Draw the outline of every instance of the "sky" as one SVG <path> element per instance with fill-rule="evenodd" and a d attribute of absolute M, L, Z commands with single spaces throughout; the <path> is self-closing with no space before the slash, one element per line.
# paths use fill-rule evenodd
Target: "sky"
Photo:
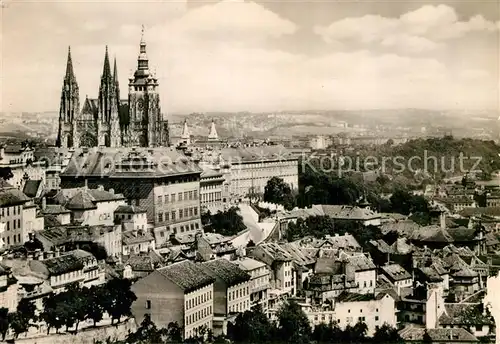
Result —
<path fill-rule="evenodd" d="M 321 109 L 325 110 L 390 109 L 399 108 L 500 110 L 499 70 L 500 58 L 500 1 L 434 1 L 314 0 L 304 1 L 292 0 L 256 1 L 230 0 L 215 2 L 196 0 L 161 1 L 155 0 L 135 1 L 119 0 L 49 1 L 3 0 L 0 39 L 0 111 L 58 111 L 62 82 L 65 71 L 68 46 L 70 46 L 81 99 L 97 97 L 106 44 L 112 59 L 116 56 L 122 97 L 127 92 L 128 78 L 136 68 L 142 24 L 144 27 L 150 66 L 159 79 L 162 111 L 168 113 L 227 111 L 275 111 Z"/>

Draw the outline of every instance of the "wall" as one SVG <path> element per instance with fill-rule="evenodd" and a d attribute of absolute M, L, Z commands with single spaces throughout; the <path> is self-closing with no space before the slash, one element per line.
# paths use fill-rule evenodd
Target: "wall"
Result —
<path fill-rule="evenodd" d="M 48 336 L 44 336 L 32 338 L 22 338 L 22 334 L 15 342 L 21 344 L 94 344 L 96 340 L 105 343 L 107 338 L 120 340 L 124 340 L 129 332 L 135 332 L 137 327 L 134 320 L 131 319 L 115 326 L 108 325 L 97 328 L 91 328 L 80 330 L 76 335 L 68 334 L 51 334 Z"/>
<path fill-rule="evenodd" d="M 184 326 L 184 295 L 183 291 L 169 280 L 162 276 L 156 271 L 132 285 L 132 291 L 136 294 L 137 299 L 132 305 L 132 313 L 138 323 L 142 322 L 145 314 L 150 314 L 152 321 L 159 327 L 167 327 L 170 322 L 177 322 L 180 326 Z M 151 300 L 151 308 L 147 309 L 146 304 L 147 300 Z"/>
<path fill-rule="evenodd" d="M 356 271 L 355 274 L 355 281 L 359 283 L 359 293 L 364 294 L 369 294 L 374 293 L 375 288 L 376 284 L 376 270 L 368 270 L 364 271 Z M 366 282 L 366 287 L 365 285 Z"/>

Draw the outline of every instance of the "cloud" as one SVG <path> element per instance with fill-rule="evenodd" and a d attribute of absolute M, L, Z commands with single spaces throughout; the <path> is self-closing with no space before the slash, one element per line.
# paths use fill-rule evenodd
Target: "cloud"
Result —
<path fill-rule="evenodd" d="M 414 11 L 406 13 L 397 18 L 388 18 L 376 15 L 366 15 L 361 17 L 347 18 L 337 21 L 327 26 L 316 26 L 314 30 L 316 34 L 320 35 L 324 41 L 329 43 L 349 40 L 366 44 L 369 43 L 378 44 L 384 47 L 394 47 L 403 52 L 420 52 L 433 50 L 441 47 L 444 41 L 459 38 L 473 32 L 493 32 L 498 31 L 498 23 L 489 21 L 479 14 L 466 21 L 460 21 L 454 8 L 444 5 L 426 5 Z"/>
<path fill-rule="evenodd" d="M 314 55 L 306 49 L 286 50 L 283 41 L 295 42 L 298 25 L 255 3 L 239 1 L 225 1 L 183 11 L 158 4 L 155 11 L 147 5 L 148 18 L 157 18 L 146 23 L 145 37 L 151 68 L 159 78 L 162 108 L 165 114 L 198 111 L 261 111 L 345 108 L 356 109 L 407 107 L 445 108 L 454 107 L 497 107 L 498 77 L 487 65 L 482 65 L 483 50 L 474 49 L 475 54 L 465 52 L 458 61 L 445 42 L 452 44 L 451 35 L 444 32 L 438 22 L 458 23 L 462 33 L 466 31 L 449 11 L 439 9 L 425 22 L 424 12 L 415 11 L 410 15 L 394 19 L 373 15 L 339 21 L 332 35 L 330 27 L 321 28 L 324 40 L 344 43 L 349 50 L 332 49 L 323 55 Z M 67 44 L 72 44 L 73 61 L 82 99 L 97 96 L 105 48 L 108 43 L 110 56 L 117 56 L 122 97 L 126 97 L 128 78 L 136 67 L 141 31 L 141 18 L 137 18 L 138 7 L 112 7 L 101 14 L 97 3 L 77 5 L 78 12 L 69 12 L 73 7 L 52 7 L 42 21 L 43 30 L 12 29 L 23 16 L 11 21 L 4 32 L 3 43 L 10 48 L 3 55 L 3 82 L 14 87 L 3 88 L 2 100 L 6 110 L 14 109 L 22 111 L 57 110 L 66 61 Z M 464 23 L 469 32 L 490 30 L 490 23 L 472 18 Z M 387 50 L 363 50 L 350 46 L 351 41 L 378 45 Z M 106 31 L 92 31 L 100 21 L 107 24 Z M 65 13 L 71 19 L 67 24 L 55 19 Z M 43 6 L 35 11 L 31 8 L 28 18 L 36 18 L 36 12 L 43 11 Z M 405 52 L 423 53 L 427 55 L 404 55 L 399 52 L 403 46 Z M 430 33 L 440 31 L 443 39 L 431 38 Z M 61 28 L 67 31 L 54 39 L 52 34 Z M 326 45 L 321 39 L 310 44 Z M 110 17 L 111 8 L 117 13 Z"/>

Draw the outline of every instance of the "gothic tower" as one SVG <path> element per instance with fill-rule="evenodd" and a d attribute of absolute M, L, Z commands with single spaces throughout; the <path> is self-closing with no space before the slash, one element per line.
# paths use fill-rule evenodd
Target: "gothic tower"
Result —
<path fill-rule="evenodd" d="M 68 54 L 66 72 L 63 82 L 61 97 L 59 120 L 58 133 L 56 144 L 58 147 L 71 148 L 73 147 L 73 143 L 75 136 L 76 127 L 74 121 L 75 116 L 77 116 L 79 111 L 79 89 L 74 72 L 72 63 L 70 47 L 68 49 Z"/>
<path fill-rule="evenodd" d="M 97 124 L 98 138 L 98 146 L 115 147 L 120 147 L 122 142 L 119 120 L 119 101 L 117 87 L 114 77 L 111 72 L 107 45 L 105 55 L 103 70 L 99 92 L 98 103 L 98 120 Z"/>
<path fill-rule="evenodd" d="M 137 69 L 134 74 L 129 80 L 129 121 L 126 135 L 128 140 L 126 144 L 130 146 L 152 147 L 162 145 L 164 138 L 164 124 L 160 108 L 160 103 L 158 89 L 159 84 L 157 78 L 149 72 L 149 62 L 146 51 L 146 43 L 144 39 L 144 29 L 143 27 L 140 45 L 140 52 L 138 58 L 138 62 Z"/>

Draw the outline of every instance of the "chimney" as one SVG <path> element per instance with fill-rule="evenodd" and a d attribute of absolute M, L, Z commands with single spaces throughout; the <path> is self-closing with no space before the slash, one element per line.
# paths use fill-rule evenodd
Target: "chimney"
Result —
<path fill-rule="evenodd" d="M 114 189 L 112 188 L 110 188 L 109 191 L 111 194 L 114 194 Z"/>
<path fill-rule="evenodd" d="M 42 200 L 42 210 L 45 210 L 46 208 L 46 197 L 43 197 Z"/>
<path fill-rule="evenodd" d="M 56 248 L 54 252 L 54 257 L 59 257 L 60 256 L 60 252 L 59 248 Z"/>
<path fill-rule="evenodd" d="M 84 181 L 84 188 L 87 189 L 88 189 L 88 181 L 86 178 Z"/>

